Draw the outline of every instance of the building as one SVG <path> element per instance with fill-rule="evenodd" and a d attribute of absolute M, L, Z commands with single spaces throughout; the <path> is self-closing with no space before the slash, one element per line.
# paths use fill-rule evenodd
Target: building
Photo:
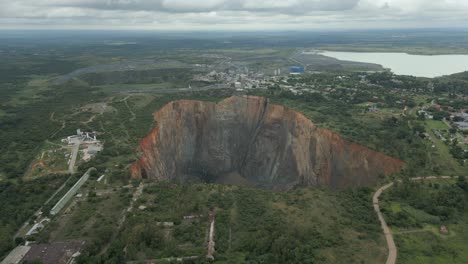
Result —
<path fill-rule="evenodd" d="M 460 130 L 464 131 L 468 130 L 468 122 L 466 121 L 462 122 L 455 122 L 455 124 Z"/>
<path fill-rule="evenodd" d="M 50 211 L 50 215 L 55 215 L 76 195 L 78 191 L 81 187 L 88 179 L 91 171 L 96 169 L 94 168 L 90 168 L 69 190 L 55 205 Z"/>
<path fill-rule="evenodd" d="M 84 241 L 71 241 L 67 242 L 57 242 L 49 244 L 43 244 L 31 245 L 31 247 L 22 260 L 22 262 L 31 262 L 35 260 L 39 260 L 42 264 L 64 264 L 71 263 L 72 260 L 80 255 L 82 250 L 83 250 L 86 242 Z"/>
<path fill-rule="evenodd" d="M 70 241 L 66 242 L 58 242 L 47 244 L 34 244 L 26 246 L 19 246 L 14 249 L 10 253 L 0 264 L 15 264 L 26 263 L 30 262 L 37 261 L 44 264 L 64 264 L 73 263 L 73 260 L 80 255 L 86 243 L 85 241 Z"/>
<path fill-rule="evenodd" d="M 103 180 L 105 176 L 104 174 L 100 176 L 97 180 L 97 182 L 101 182 L 102 178 Z"/>
<path fill-rule="evenodd" d="M 373 112 L 378 112 L 379 109 L 378 109 L 377 105 L 373 105 L 369 107 L 368 106 L 368 111 L 372 113 Z"/>
<path fill-rule="evenodd" d="M 188 216 L 183 216 L 183 219 L 186 220 L 190 220 L 202 217 L 202 215 L 186 215 Z"/>
<path fill-rule="evenodd" d="M 418 113 L 420 115 L 425 115 L 423 116 L 427 119 L 433 119 L 433 115 L 432 115 L 426 111 L 424 110 L 419 110 Z"/>
<path fill-rule="evenodd" d="M 30 246 L 18 246 L 9 253 L 1 263 L 2 264 L 20 264 L 24 257 L 31 248 Z"/>
<path fill-rule="evenodd" d="M 296 74 L 300 74 L 305 72 L 305 68 L 302 66 L 294 66 L 292 67 L 291 67 L 290 71 L 292 72 L 290 73 Z"/>
<path fill-rule="evenodd" d="M 435 109 L 440 111 L 442 108 L 443 107 L 439 104 L 433 104 L 431 107 Z"/>
<path fill-rule="evenodd" d="M 90 145 L 87 150 L 88 154 L 93 155 L 97 154 L 98 152 L 102 151 L 102 146 L 98 145 Z"/>
<path fill-rule="evenodd" d="M 69 136 L 65 139 L 62 140 L 62 142 L 68 142 L 69 145 L 72 145 L 79 144 L 84 141 L 97 141 L 96 134 L 98 133 L 94 132 L 83 132 L 79 129 L 77 129 L 77 131 L 76 135 Z"/>
<path fill-rule="evenodd" d="M 38 233 L 43 229 L 46 224 L 50 222 L 50 219 L 46 217 L 39 222 L 34 224 L 31 228 L 25 235 L 26 236 L 30 236 Z"/>
<path fill-rule="evenodd" d="M 468 123 L 468 113 L 462 112 L 458 113 L 453 115 L 454 118 L 459 120 L 462 121 L 467 121 Z"/>
<path fill-rule="evenodd" d="M 443 224 L 440 228 L 440 233 L 444 235 L 448 235 L 449 232 L 446 226 L 444 225 Z"/>

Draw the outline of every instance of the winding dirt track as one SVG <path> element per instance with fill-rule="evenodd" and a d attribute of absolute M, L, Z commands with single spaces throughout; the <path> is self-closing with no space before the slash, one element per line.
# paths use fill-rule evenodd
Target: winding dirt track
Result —
<path fill-rule="evenodd" d="M 397 253 L 397 249 L 391 231 L 388 226 L 380 210 L 379 204 L 379 200 L 378 199 L 382 192 L 387 189 L 394 185 L 393 181 L 392 183 L 386 185 L 382 187 L 377 190 L 373 197 L 373 203 L 374 209 L 377 213 L 379 219 L 387 242 L 388 250 L 388 255 L 387 259 L 386 264 L 392 264 L 396 263 Z"/>
<path fill-rule="evenodd" d="M 397 257 L 397 249 L 394 240 L 393 235 L 384 218 L 380 210 L 379 201 L 378 199 L 382 192 L 389 188 L 393 186 L 395 182 L 401 182 L 401 180 L 397 180 L 397 181 L 387 184 L 381 187 L 374 193 L 373 197 L 373 201 L 374 209 L 376 212 L 380 221 L 387 243 L 388 249 L 388 255 L 387 259 L 386 264 L 395 264 Z M 447 179 L 456 178 L 456 176 L 453 177 L 449 176 L 429 176 L 427 177 L 417 177 L 409 179 L 412 181 L 426 180 L 441 179 Z M 465 177 L 468 178 L 468 176 Z"/>

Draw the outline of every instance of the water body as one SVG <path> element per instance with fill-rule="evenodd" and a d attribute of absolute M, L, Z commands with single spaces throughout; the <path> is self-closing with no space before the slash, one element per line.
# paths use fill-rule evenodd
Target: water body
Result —
<path fill-rule="evenodd" d="M 341 60 L 380 64 L 384 67 L 392 70 L 395 74 L 402 75 L 411 75 L 419 77 L 428 77 L 430 78 L 457 73 L 459 72 L 468 71 L 468 55 L 435 55 L 431 56 L 425 55 L 413 55 L 405 53 L 352 52 L 344 52 L 322 51 L 319 54 Z"/>

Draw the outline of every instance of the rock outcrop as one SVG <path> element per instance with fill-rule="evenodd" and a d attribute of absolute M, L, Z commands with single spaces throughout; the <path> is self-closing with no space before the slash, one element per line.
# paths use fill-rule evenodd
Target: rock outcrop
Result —
<path fill-rule="evenodd" d="M 141 142 L 140 149 L 142 153 L 142 158 L 131 166 L 132 176 L 138 178 L 149 178 L 157 180 L 181 180 L 196 176 L 208 178 L 213 181 L 243 184 L 277 190 L 286 190 L 298 185 L 311 186 L 329 186 L 335 188 L 350 186 L 365 186 L 375 183 L 379 175 L 387 175 L 400 170 L 404 163 L 400 160 L 344 139 L 337 134 L 326 129 L 320 128 L 300 113 L 282 106 L 271 104 L 267 98 L 249 96 L 228 98 L 218 103 L 185 100 L 173 101 L 154 114 L 157 124 L 153 131 Z"/>

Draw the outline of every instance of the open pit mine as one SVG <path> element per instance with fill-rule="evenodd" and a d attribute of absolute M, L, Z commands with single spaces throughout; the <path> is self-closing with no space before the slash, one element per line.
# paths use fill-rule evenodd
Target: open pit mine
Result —
<path fill-rule="evenodd" d="M 220 183 L 257 187 L 275 190 L 287 190 L 297 186 L 310 186 L 340 188 L 351 186 L 368 186 L 376 183 L 379 177 L 391 174 L 400 170 L 405 163 L 400 160 L 344 139 L 339 135 L 329 130 L 318 127 L 302 114 L 286 107 L 270 103 L 267 98 L 252 96 L 233 96 L 217 103 L 188 100 L 173 101 L 154 113 L 156 125 L 152 132 L 140 144 L 141 159 L 130 166 L 132 177 L 159 180 L 173 180 L 184 182 L 194 179 Z"/>

